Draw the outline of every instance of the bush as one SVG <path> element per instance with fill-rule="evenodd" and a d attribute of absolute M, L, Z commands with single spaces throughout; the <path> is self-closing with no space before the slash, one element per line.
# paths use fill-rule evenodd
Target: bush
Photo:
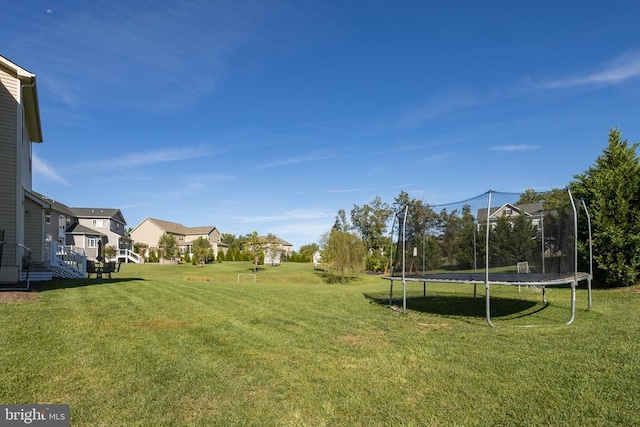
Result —
<path fill-rule="evenodd" d="M 150 250 L 149 254 L 149 258 L 148 261 L 152 263 L 156 263 L 160 261 L 159 260 L 157 252 L 154 250 Z"/>
<path fill-rule="evenodd" d="M 384 271 L 387 262 L 387 258 L 385 257 L 377 251 L 375 251 L 372 253 L 367 255 L 365 259 L 365 268 L 367 271 L 380 272 Z"/>

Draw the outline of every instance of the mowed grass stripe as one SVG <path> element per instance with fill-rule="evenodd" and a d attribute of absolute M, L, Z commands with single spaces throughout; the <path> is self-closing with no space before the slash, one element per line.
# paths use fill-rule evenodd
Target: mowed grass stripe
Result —
<path fill-rule="evenodd" d="M 257 282 L 235 283 L 237 272 L 247 272 L 248 263 L 227 263 L 203 266 L 125 266 L 112 280 L 59 283 L 40 293 L 39 302 L 0 305 L 0 319 L 7 327 L 0 331 L 1 343 L 11 350 L 0 355 L 0 401 L 13 403 L 26 402 L 70 403 L 73 425 L 556 425 L 639 425 L 636 397 L 639 393 L 638 294 L 629 289 L 625 292 L 599 290 L 594 293 L 594 311 L 586 312 L 586 291 L 579 291 L 579 308 L 574 326 L 559 326 L 569 317 L 569 289 L 552 289 L 549 306 L 540 309 L 540 295 L 495 286 L 496 308 L 508 314 L 497 319 L 498 328 L 487 327 L 483 317 L 483 294 L 479 295 L 479 314 L 471 285 L 431 285 L 423 299 L 421 283 L 410 289 L 409 312 L 403 316 L 367 298 L 372 295 L 388 296 L 388 285 L 377 277 L 362 276 L 346 285 L 325 284 L 309 265 L 287 264 L 259 272 Z M 538 328 L 519 328 L 528 323 L 548 323 Z M 212 276 L 229 280 L 203 280 Z"/>

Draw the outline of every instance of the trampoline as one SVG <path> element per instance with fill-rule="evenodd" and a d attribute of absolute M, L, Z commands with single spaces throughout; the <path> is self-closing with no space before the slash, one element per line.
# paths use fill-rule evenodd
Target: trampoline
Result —
<path fill-rule="evenodd" d="M 491 285 L 530 287 L 541 290 L 543 302 L 547 305 L 546 288 L 556 286 L 571 286 L 571 313 L 566 325 L 575 321 L 576 307 L 576 289 L 581 282 L 587 282 L 589 311 L 592 305 L 591 283 L 592 275 L 591 225 L 588 211 L 584 200 L 575 201 L 568 188 L 557 191 L 567 199 L 555 197 L 554 204 L 545 208 L 545 203 L 518 203 L 521 195 L 514 193 L 500 193 L 491 190 L 475 198 L 444 205 L 406 206 L 395 215 L 391 233 L 390 271 L 381 278 L 389 281 L 389 306 L 393 303 L 393 282 L 401 282 L 403 289 L 403 314 L 407 311 L 407 283 L 422 283 L 425 298 L 427 283 L 457 284 L 474 284 L 474 298 L 477 294 L 477 285 L 484 285 L 486 304 L 485 317 L 490 327 L 495 326 L 491 317 Z M 586 244 L 581 245 L 583 254 L 579 254 L 579 225 L 583 225 Z M 579 255 L 590 272 L 579 271 Z M 435 264 L 441 268 L 436 272 L 430 272 L 428 267 Z M 423 221 L 412 221 L 411 215 L 418 216 L 418 210 Z M 477 262 L 484 258 L 484 266 L 479 268 Z M 393 247 L 395 231 L 397 236 L 394 252 Z M 523 261 L 521 257 L 529 258 L 533 262 Z M 580 222 L 580 212 L 586 214 Z M 444 266 L 451 271 L 443 271 Z"/>

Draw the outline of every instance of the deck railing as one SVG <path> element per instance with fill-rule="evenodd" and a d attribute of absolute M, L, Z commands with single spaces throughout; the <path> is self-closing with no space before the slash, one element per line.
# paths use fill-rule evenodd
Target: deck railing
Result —
<path fill-rule="evenodd" d="M 61 266 L 75 270 L 84 278 L 86 271 L 86 256 L 83 249 L 79 248 L 81 252 L 77 252 L 78 248 L 74 250 L 72 246 L 65 246 L 55 241 L 46 241 L 46 249 L 45 253 L 47 257 L 46 261 L 51 265 Z"/>

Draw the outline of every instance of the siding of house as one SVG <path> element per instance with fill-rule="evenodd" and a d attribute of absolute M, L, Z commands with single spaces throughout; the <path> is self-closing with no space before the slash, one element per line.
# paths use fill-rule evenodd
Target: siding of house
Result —
<path fill-rule="evenodd" d="M 44 246 L 44 211 L 40 205 L 29 199 L 25 199 L 25 245 L 31 249 L 31 262 L 41 263 L 45 261 Z"/>
<path fill-rule="evenodd" d="M 207 239 L 210 243 L 214 254 L 217 258 L 219 251 L 227 252 L 228 248 L 223 245 L 222 247 L 218 246 L 221 238 L 221 234 L 214 226 L 192 227 L 186 227 L 180 224 L 162 220 L 147 218 L 131 231 L 131 238 L 137 243 L 141 243 L 145 244 L 150 248 L 156 248 L 161 236 L 165 233 L 175 236 L 179 247 L 181 251 L 185 251 L 196 240 L 200 237 Z"/>
<path fill-rule="evenodd" d="M 2 267 L 0 271 L 0 282 L 15 282 L 19 276 L 19 270 L 15 244 L 17 237 L 18 219 L 17 221 L 18 203 L 23 203 L 16 195 L 22 196 L 22 191 L 18 191 L 17 172 L 18 163 L 17 138 L 18 112 L 19 80 L 9 73 L 4 67 L 0 66 L 0 194 L 0 229 L 5 229 L 5 243 L 3 252 Z"/>
<path fill-rule="evenodd" d="M 158 242 L 164 231 L 161 229 L 149 219 L 147 218 L 131 232 L 131 236 L 134 241 L 138 243 L 143 243 L 150 247 L 156 247 Z"/>

